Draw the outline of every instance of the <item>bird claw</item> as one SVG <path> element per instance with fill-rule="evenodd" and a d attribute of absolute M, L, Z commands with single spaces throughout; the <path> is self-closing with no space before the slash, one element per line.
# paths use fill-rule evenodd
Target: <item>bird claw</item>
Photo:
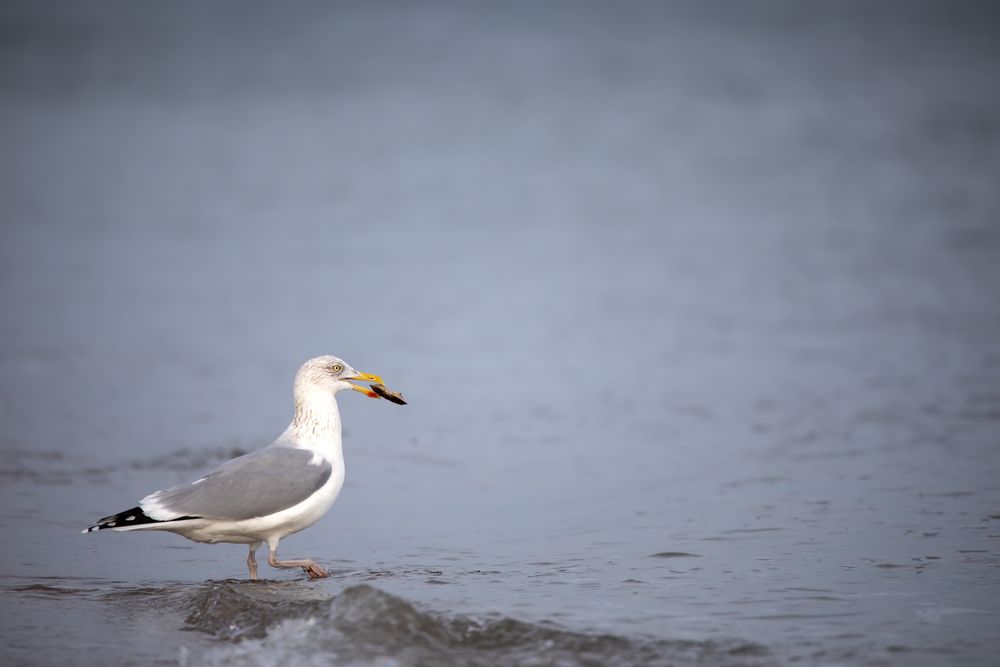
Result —
<path fill-rule="evenodd" d="M 328 572 L 317 564 L 313 563 L 308 566 L 304 566 L 303 569 L 309 576 L 311 579 L 324 578 L 329 576 Z"/>

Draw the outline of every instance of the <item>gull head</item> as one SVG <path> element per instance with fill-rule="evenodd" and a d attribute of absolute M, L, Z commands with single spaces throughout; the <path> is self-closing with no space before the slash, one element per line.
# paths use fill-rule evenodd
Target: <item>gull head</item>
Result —
<path fill-rule="evenodd" d="M 355 384 L 351 380 L 369 382 L 382 384 L 382 380 L 379 376 L 358 371 L 341 359 L 331 355 L 325 355 L 310 359 L 301 366 L 295 378 L 296 393 L 302 392 L 307 393 L 318 391 L 334 394 L 346 389 L 357 391 L 373 398 L 379 398 L 376 394 L 366 387 Z"/>

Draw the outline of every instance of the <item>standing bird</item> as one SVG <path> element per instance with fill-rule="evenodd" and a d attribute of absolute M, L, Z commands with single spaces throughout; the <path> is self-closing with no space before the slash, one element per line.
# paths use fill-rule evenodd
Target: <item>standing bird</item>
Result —
<path fill-rule="evenodd" d="M 341 421 L 335 394 L 348 388 L 378 399 L 376 392 L 349 381 L 358 380 L 381 384 L 379 376 L 358 372 L 336 356 L 321 356 L 306 361 L 297 372 L 294 383 L 295 412 L 291 423 L 273 443 L 264 448 L 229 461 L 197 480 L 148 495 L 135 507 L 101 519 L 82 533 L 109 529 L 117 531 L 157 530 L 174 532 L 194 541 L 212 543 L 223 542 L 249 545 L 247 563 L 251 580 L 257 580 L 256 550 L 266 541 L 269 549 L 268 564 L 276 568 L 301 568 L 312 578 L 329 576 L 325 570 L 311 559 L 278 560 L 277 549 L 280 539 L 311 526 L 328 511 L 342 488 L 345 472 L 342 450 Z"/>

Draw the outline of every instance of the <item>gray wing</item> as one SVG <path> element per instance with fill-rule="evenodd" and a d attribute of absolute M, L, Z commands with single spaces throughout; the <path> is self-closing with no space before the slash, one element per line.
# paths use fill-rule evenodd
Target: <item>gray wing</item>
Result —
<path fill-rule="evenodd" d="M 228 520 L 241 520 L 273 514 L 301 502 L 323 486 L 332 474 L 331 465 L 323 458 L 318 465 L 309 463 L 315 457 L 312 452 L 291 447 L 271 446 L 229 461 L 194 483 L 180 485 L 154 493 L 142 499 L 140 506 L 147 515 L 157 520 L 163 521 L 185 517 L 199 517 Z"/>

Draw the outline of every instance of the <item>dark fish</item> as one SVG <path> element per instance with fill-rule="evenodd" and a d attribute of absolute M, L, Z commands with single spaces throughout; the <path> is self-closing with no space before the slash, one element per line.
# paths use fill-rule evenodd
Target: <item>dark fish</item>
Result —
<path fill-rule="evenodd" d="M 386 387 L 384 385 L 375 383 L 370 385 L 370 387 L 375 393 L 389 401 L 401 405 L 405 405 L 406 403 L 401 393 L 390 390 Z"/>

